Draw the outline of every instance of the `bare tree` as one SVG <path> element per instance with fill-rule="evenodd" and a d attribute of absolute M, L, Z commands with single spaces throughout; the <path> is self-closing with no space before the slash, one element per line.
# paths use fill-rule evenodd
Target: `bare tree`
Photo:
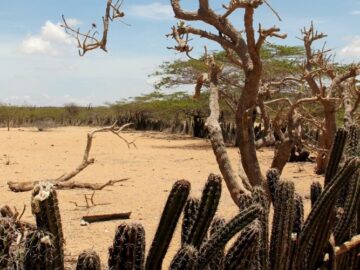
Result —
<path fill-rule="evenodd" d="M 107 0 L 105 14 L 102 19 L 103 23 L 103 28 L 102 35 L 103 36 L 99 37 L 99 32 L 97 31 L 97 27 L 95 23 L 92 23 L 92 28 L 86 32 L 81 32 L 79 28 L 76 29 L 69 25 L 66 20 L 64 15 L 62 16 L 63 20 L 63 25 L 62 25 L 67 33 L 74 37 L 77 41 L 78 46 L 79 50 L 79 55 L 82 56 L 87 52 L 98 48 L 106 52 L 108 52 L 106 48 L 109 29 L 110 21 L 120 18 L 124 17 L 125 14 L 120 9 L 123 2 L 122 0 L 117 0 L 114 4 L 112 0 Z"/>
<path fill-rule="evenodd" d="M 211 140 L 214 152 L 221 171 L 225 180 L 232 197 L 235 203 L 239 204 L 238 197 L 240 193 L 244 193 L 248 194 L 252 186 L 263 186 L 267 189 L 257 156 L 254 134 L 254 128 L 252 118 L 253 112 L 256 106 L 261 83 L 262 69 L 262 61 L 260 55 L 261 48 L 267 38 L 272 37 L 284 38 L 287 36 L 279 34 L 279 29 L 275 27 L 264 29 L 260 25 L 258 31 L 258 35 L 255 34 L 253 18 L 255 10 L 265 2 L 261 0 L 232 0 L 227 5 L 223 5 L 224 13 L 217 13 L 210 6 L 208 0 L 199 0 L 199 9 L 196 11 L 186 11 L 182 8 L 179 0 L 171 0 L 172 7 L 176 18 L 185 21 L 201 21 L 211 26 L 217 30 L 217 33 L 210 32 L 205 30 L 186 25 L 184 22 L 178 23 L 176 31 L 173 30 L 172 36 L 177 42 L 179 46 L 173 47 L 176 49 L 181 48 L 188 52 L 191 48 L 186 42 L 190 34 L 204 38 L 217 43 L 228 53 L 229 60 L 233 61 L 244 73 L 244 84 L 235 108 L 234 107 L 241 162 L 244 173 L 240 173 L 242 182 L 232 168 L 231 162 L 227 157 L 227 153 L 218 124 L 217 104 L 216 73 L 218 76 L 219 70 L 215 64 L 210 64 L 209 78 L 210 82 L 213 86 L 210 86 L 210 106 L 212 113 L 207 122 L 209 127 Z M 239 10 L 244 10 L 244 31 L 237 29 L 228 18 L 232 14 Z"/>
<path fill-rule="evenodd" d="M 360 65 L 351 65 L 344 69 L 337 68 L 333 61 L 332 56 L 328 54 L 329 50 L 322 49 L 320 50 L 314 50 L 312 47 L 314 42 L 322 39 L 326 37 L 325 33 L 320 33 L 315 30 L 312 23 L 311 26 L 302 30 L 302 40 L 304 44 L 306 54 L 306 58 L 303 67 L 303 73 L 302 77 L 307 84 L 313 97 L 317 99 L 318 103 L 322 106 L 324 118 L 324 127 L 319 139 L 318 146 L 317 162 L 316 169 L 317 173 L 322 173 L 325 171 L 327 160 L 327 154 L 330 148 L 337 129 L 336 124 L 336 113 L 342 98 L 341 91 L 346 88 L 346 81 L 351 78 L 354 78 L 360 74 Z M 349 91 L 342 92 L 346 94 Z"/>

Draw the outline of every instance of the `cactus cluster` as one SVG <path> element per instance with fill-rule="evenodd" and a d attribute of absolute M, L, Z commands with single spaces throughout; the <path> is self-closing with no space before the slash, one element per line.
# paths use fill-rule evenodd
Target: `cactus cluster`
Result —
<path fill-rule="evenodd" d="M 190 197 L 190 183 L 185 180 L 178 180 L 173 186 L 169 194 L 154 237 L 146 257 L 145 255 L 145 230 L 140 223 L 123 223 L 117 227 L 113 243 L 109 250 L 108 270 L 161 270 L 163 261 L 182 213 L 183 217 L 181 227 L 181 246 L 171 261 L 169 269 L 174 270 L 230 270 L 234 269 L 273 270 L 327 269 L 354 270 L 360 267 L 359 247 L 337 256 L 335 246 L 349 240 L 360 232 L 360 159 L 348 154 L 345 160 L 341 160 L 347 134 L 345 130 L 339 129 L 330 156 L 328 169 L 326 173 L 324 188 L 318 182 L 311 185 L 311 199 L 312 209 L 305 222 L 303 199 L 295 190 L 294 183 L 281 180 L 277 170 L 271 168 L 266 176 L 269 195 L 260 187 L 254 187 L 249 195 L 242 194 L 239 198 L 241 205 L 238 214 L 227 222 L 216 214 L 221 194 L 221 178 L 210 173 L 200 199 Z M 64 269 L 63 236 L 56 192 L 50 184 L 39 183 L 32 192 L 32 211 L 36 219 L 36 227 L 29 227 L 27 236 L 23 240 L 23 252 L 18 252 L 19 260 L 9 263 L 8 257 L 0 256 L 0 269 L 39 269 L 59 270 Z M 16 243 L 17 227 L 12 225 L 12 210 L 4 206 L 0 211 L 0 254 L 8 253 L 12 248 L 11 243 Z M 79 255 L 76 270 L 101 270 L 100 257 L 92 250 L 86 250 Z M 274 209 L 271 233 L 269 237 L 269 218 L 271 201 Z"/>

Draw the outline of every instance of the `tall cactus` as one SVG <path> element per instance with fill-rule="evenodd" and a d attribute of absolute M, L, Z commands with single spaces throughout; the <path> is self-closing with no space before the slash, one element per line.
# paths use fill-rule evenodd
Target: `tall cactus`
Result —
<path fill-rule="evenodd" d="M 278 170 L 274 168 L 272 168 L 267 171 L 266 178 L 269 189 L 272 202 L 276 201 L 275 200 L 275 196 L 276 188 L 278 184 L 280 178 L 280 174 Z"/>
<path fill-rule="evenodd" d="M 147 270 L 156 270 L 161 269 L 163 259 L 166 253 L 174 232 L 177 223 L 185 204 L 190 191 L 190 183 L 185 180 L 178 180 L 173 186 L 168 198 L 160 220 L 159 224 L 147 257 L 145 268 Z"/>
<path fill-rule="evenodd" d="M 275 193 L 274 211 L 273 224 L 271 238 L 270 253 L 270 257 L 271 269 L 278 270 L 285 270 L 289 268 L 289 263 L 291 242 L 291 238 L 293 230 L 293 226 L 295 217 L 295 190 L 294 183 L 290 182 L 284 182 L 280 181 Z"/>
<path fill-rule="evenodd" d="M 109 251 L 109 259 L 108 264 L 110 270 L 142 270 L 144 266 L 145 240 L 145 233 L 144 229 L 142 225 L 138 223 L 134 223 L 130 224 L 123 223 L 118 226 L 115 236 L 113 245 Z"/>
<path fill-rule="evenodd" d="M 101 270 L 101 263 L 100 258 L 96 252 L 92 250 L 85 250 L 79 255 L 76 267 L 76 270 Z"/>
<path fill-rule="evenodd" d="M 63 248 L 64 240 L 61 221 L 60 214 L 56 192 L 51 183 L 38 183 L 34 188 L 32 192 L 31 204 L 32 208 L 32 212 L 36 218 L 36 224 L 38 229 L 42 230 L 47 231 L 53 235 L 53 245 L 56 250 L 56 255 L 54 259 L 54 269 L 60 270 L 64 270 L 64 252 Z"/>
<path fill-rule="evenodd" d="M 27 237 L 25 243 L 24 263 L 23 268 L 25 270 L 54 270 L 58 269 L 56 262 L 56 253 L 58 252 L 55 248 L 54 243 L 54 239 L 53 235 L 46 231 L 42 230 L 37 230 L 30 233 Z"/>
<path fill-rule="evenodd" d="M 197 251 L 193 246 L 189 245 L 184 245 L 186 246 L 181 247 L 172 260 L 170 265 L 169 270 L 193 270 L 194 268 L 195 260 L 196 262 Z"/>
<path fill-rule="evenodd" d="M 358 172 L 351 177 L 347 186 L 347 193 L 344 199 L 344 205 L 341 217 L 338 221 L 334 229 L 334 234 L 336 243 L 342 243 L 350 239 L 350 227 L 351 223 L 356 224 L 357 220 L 356 221 L 357 210 L 360 204 L 360 176 Z"/>
<path fill-rule="evenodd" d="M 301 195 L 297 193 L 295 193 L 295 214 L 293 228 L 292 232 L 297 234 L 297 236 L 299 235 L 302 229 L 304 221 L 304 208 L 303 199 Z"/>
<path fill-rule="evenodd" d="M 360 142 L 359 144 L 360 136 L 360 130 L 358 126 L 356 125 L 351 125 L 349 129 L 349 133 L 347 141 L 346 149 L 346 153 L 347 157 L 359 157 L 360 155 Z"/>
<path fill-rule="evenodd" d="M 222 228 L 216 233 L 200 248 L 195 265 L 195 269 L 204 269 L 209 264 L 211 260 L 214 256 L 219 250 L 223 249 L 226 244 L 234 235 L 245 227 L 261 215 L 263 215 L 263 209 L 259 204 L 254 204 L 246 209 L 236 216 L 230 221 Z"/>
<path fill-rule="evenodd" d="M 314 207 L 311 211 L 305 223 L 302 231 L 300 234 L 298 242 L 298 247 L 296 251 L 296 256 L 293 268 L 298 269 L 315 269 L 318 262 L 322 260 L 324 248 L 328 241 L 330 235 L 330 231 L 333 225 L 335 218 L 335 206 L 339 192 L 343 186 L 347 184 L 349 178 L 359 170 L 360 161 L 357 159 L 351 159 L 346 162 L 344 166 L 335 176 L 332 180 L 325 188 Z"/>
<path fill-rule="evenodd" d="M 247 226 L 241 231 L 239 236 L 232 246 L 231 246 L 226 255 L 225 260 L 225 265 L 224 270 L 245 269 L 252 269 L 251 266 L 255 259 L 256 254 L 258 253 L 260 232 L 261 230 L 260 223 L 254 222 Z"/>
<path fill-rule="evenodd" d="M 263 214 L 259 216 L 260 231 L 259 240 L 259 252 L 258 252 L 260 264 L 260 269 L 265 270 L 269 269 L 270 265 L 269 258 L 269 216 L 270 208 L 269 210 L 270 205 L 268 201 L 267 196 L 265 192 L 262 187 L 254 187 L 252 194 L 253 203 L 261 205 L 263 209 Z"/>
<path fill-rule="evenodd" d="M 200 202 L 200 200 L 196 198 L 189 198 L 186 203 L 184 209 L 183 213 L 184 213 L 183 217 L 182 228 L 181 237 L 181 241 L 182 245 L 186 245 L 185 244 L 190 242 L 189 240 L 189 236 L 194 224 L 196 217 L 198 213 Z"/>
<path fill-rule="evenodd" d="M 197 213 L 196 218 L 190 231 L 188 237 L 186 244 L 192 244 L 195 248 L 199 248 L 203 241 L 205 237 L 212 220 L 214 216 L 218 206 L 221 194 L 221 177 L 213 174 L 210 174 L 203 190 L 201 199 L 199 207 Z"/>
<path fill-rule="evenodd" d="M 339 164 L 342 157 L 347 138 L 348 133 L 345 129 L 341 128 L 337 130 L 331 149 L 329 157 L 326 171 L 325 176 L 325 186 L 329 184 L 332 179 L 335 175 L 338 169 Z"/>
<path fill-rule="evenodd" d="M 315 182 L 313 182 L 310 187 L 310 193 L 311 207 L 313 208 L 316 202 L 320 196 L 322 192 L 322 188 L 321 184 L 317 181 Z"/>
<path fill-rule="evenodd" d="M 222 270 L 224 266 L 224 249 L 220 249 L 210 261 L 208 270 Z M 209 230 L 209 238 L 210 238 L 222 228 L 226 225 L 226 222 L 224 218 L 216 217 L 213 220 Z"/>

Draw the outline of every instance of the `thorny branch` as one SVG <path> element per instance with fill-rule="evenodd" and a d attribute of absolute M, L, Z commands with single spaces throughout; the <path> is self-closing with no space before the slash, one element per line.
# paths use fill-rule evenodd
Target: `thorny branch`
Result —
<path fill-rule="evenodd" d="M 96 29 L 96 24 L 92 23 L 92 28 L 86 32 L 81 32 L 79 28 L 76 29 L 70 25 L 66 20 L 64 15 L 62 15 L 63 23 L 62 27 L 64 28 L 66 33 L 67 33 L 76 39 L 79 50 L 79 55 L 82 56 L 88 51 L 93 50 L 99 48 L 106 52 L 107 38 L 109 29 L 110 21 L 113 21 L 115 19 L 124 17 L 126 15 L 120 10 L 123 0 L 118 0 L 114 5 L 113 0 L 107 0 L 107 6 L 106 4 L 105 14 L 102 19 L 103 23 L 103 30 L 101 39 L 98 37 L 99 33 Z"/>

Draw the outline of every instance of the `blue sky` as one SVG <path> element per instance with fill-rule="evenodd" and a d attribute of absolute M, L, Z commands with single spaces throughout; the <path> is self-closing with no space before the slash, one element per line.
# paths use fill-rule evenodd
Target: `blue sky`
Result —
<path fill-rule="evenodd" d="M 173 51 L 167 50 L 166 46 L 172 46 L 173 42 L 164 36 L 175 23 L 169 1 L 161 0 L 156 1 L 132 0 L 124 0 L 123 9 L 126 15 L 123 21 L 131 26 L 118 21 L 111 24 L 108 46 L 109 52 L 96 51 L 88 53 L 85 57 L 79 57 L 73 40 L 64 34 L 59 26 L 62 13 L 75 25 L 87 30 L 93 21 L 100 26 L 106 0 L 31 0 L 0 0 L 0 22 L 2 31 L 0 41 L 0 102 L 22 105 L 59 106 L 69 102 L 98 105 L 150 92 L 154 78 L 148 77 L 161 62 L 176 59 L 182 57 Z M 270 40 L 273 42 L 292 45 L 302 45 L 298 39 L 300 27 L 307 26 L 313 21 L 317 29 L 328 34 L 327 47 L 333 49 L 339 61 L 360 62 L 360 0 L 311 0 L 294 1 L 268 0 L 282 17 L 282 22 L 278 21 L 272 12 L 264 5 L 256 11 L 256 22 L 261 21 L 263 27 L 278 26 L 289 36 L 285 41 Z M 206 44 L 213 49 L 218 49 L 215 45 L 211 46 L 203 40 L 194 39 L 195 48 L 194 55 L 200 53 L 202 46 Z M 240 10 L 231 17 L 235 24 L 242 28 L 242 14 Z M 216 11 L 221 12 L 221 4 L 228 1 L 209 0 Z M 195 8 L 197 1 L 191 0 L 182 0 L 184 7 Z"/>

